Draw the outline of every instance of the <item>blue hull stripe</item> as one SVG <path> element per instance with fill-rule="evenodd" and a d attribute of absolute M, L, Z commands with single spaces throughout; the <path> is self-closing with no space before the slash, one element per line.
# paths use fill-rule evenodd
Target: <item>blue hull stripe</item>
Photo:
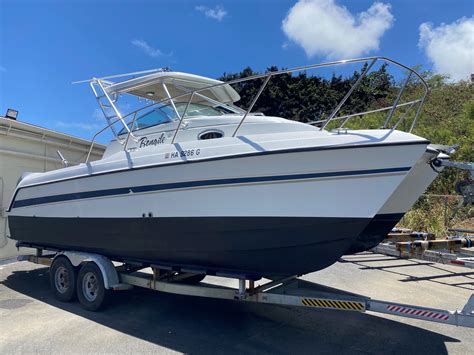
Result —
<path fill-rule="evenodd" d="M 269 182 L 334 177 L 380 174 L 406 172 L 410 170 L 410 167 L 394 168 L 332 172 L 286 175 L 250 177 L 222 179 L 195 181 L 191 181 L 172 183 L 138 186 L 91 191 L 72 193 L 34 198 L 14 201 L 12 208 L 22 207 L 56 202 L 82 199 L 111 196 L 157 191 L 208 186 L 213 186 L 248 183 Z"/>

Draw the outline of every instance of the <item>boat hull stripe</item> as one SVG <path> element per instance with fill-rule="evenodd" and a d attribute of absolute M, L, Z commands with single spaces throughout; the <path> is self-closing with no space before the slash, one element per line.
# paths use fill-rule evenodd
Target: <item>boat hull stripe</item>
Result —
<path fill-rule="evenodd" d="M 345 177 L 350 176 L 408 172 L 411 167 L 399 167 L 395 168 L 390 168 L 366 170 L 347 171 L 316 173 L 270 176 L 247 177 L 237 178 L 219 179 L 181 182 L 127 187 L 102 190 L 79 192 L 50 196 L 40 197 L 13 201 L 12 209 L 22 207 L 58 202 L 91 198 L 104 197 L 122 195 L 133 193 L 143 193 L 148 192 L 200 187 L 252 183 L 272 182 L 336 177 Z"/>

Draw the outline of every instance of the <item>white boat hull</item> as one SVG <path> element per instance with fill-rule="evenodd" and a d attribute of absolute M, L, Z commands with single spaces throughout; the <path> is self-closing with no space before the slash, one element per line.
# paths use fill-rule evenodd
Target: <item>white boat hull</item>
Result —
<path fill-rule="evenodd" d="M 162 153 L 152 155 L 139 166 L 140 160 L 127 153 L 117 154 L 107 162 L 75 167 L 45 179 L 44 175 L 34 175 L 21 182 L 12 203 L 9 220 L 12 237 L 24 245 L 97 252 L 118 259 L 134 260 L 173 267 L 201 269 L 211 273 L 224 271 L 266 276 L 302 274 L 318 270 L 331 265 L 345 252 L 403 180 L 408 172 L 425 150 L 428 143 L 421 139 L 382 141 L 370 137 L 368 144 L 310 146 L 281 150 L 267 150 L 200 158 L 193 157 L 172 161 L 164 146 Z M 355 138 L 341 135 L 338 140 Z M 184 143 L 179 148 L 187 149 Z M 261 148 L 266 142 L 259 142 Z"/>

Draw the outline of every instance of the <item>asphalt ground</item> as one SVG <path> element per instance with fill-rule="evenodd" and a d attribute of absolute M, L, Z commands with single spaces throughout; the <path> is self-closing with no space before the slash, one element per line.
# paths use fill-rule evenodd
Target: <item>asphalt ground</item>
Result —
<path fill-rule="evenodd" d="M 26 262 L 15 262 L 0 265 L 0 354 L 21 353 L 69 353 L 221 353 L 322 354 L 326 353 L 417 354 L 472 354 L 474 350 L 474 329 L 464 328 L 381 314 L 285 307 L 166 294 L 144 289 L 115 292 L 109 305 L 105 310 L 96 313 L 83 310 L 78 303 L 62 303 L 54 299 L 49 289 L 49 273 L 47 268 Z M 347 257 L 325 270 L 304 276 L 304 279 L 377 299 L 443 309 L 461 309 L 474 292 L 474 270 L 422 261 L 399 259 L 378 254 L 365 253 Z"/>

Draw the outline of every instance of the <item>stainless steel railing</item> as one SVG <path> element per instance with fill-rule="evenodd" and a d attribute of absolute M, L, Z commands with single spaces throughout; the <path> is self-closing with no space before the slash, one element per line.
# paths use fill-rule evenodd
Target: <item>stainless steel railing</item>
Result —
<path fill-rule="evenodd" d="M 351 117 L 361 116 L 377 112 L 389 111 L 384 122 L 383 128 L 387 128 L 394 115 L 396 109 L 400 107 L 409 106 L 404 115 L 396 122 L 392 129 L 395 129 L 413 107 L 417 108 L 410 127 L 409 132 L 412 131 L 418 119 L 427 96 L 429 92 L 429 88 L 425 80 L 414 70 L 394 60 L 380 56 L 368 57 L 328 62 L 298 67 L 249 76 L 211 85 L 171 97 L 167 91 L 169 97 L 140 108 L 123 116 L 118 113 L 118 119 L 111 122 L 105 127 L 94 135 L 86 161 L 88 161 L 94 143 L 97 136 L 118 122 L 125 126 L 128 135 L 124 141 L 117 140 L 124 145 L 123 150 L 127 149 L 130 137 L 134 138 L 132 131 L 139 113 L 169 101 L 175 109 L 174 101 L 189 96 L 184 112 L 180 115 L 178 114 L 178 124 L 173 135 L 171 143 L 172 145 L 175 141 L 181 127 L 182 122 L 195 95 L 203 96 L 201 93 L 207 90 L 222 86 L 235 84 L 260 79 L 265 79 L 259 90 L 252 100 L 233 133 L 231 137 L 235 137 L 247 117 L 250 113 L 273 76 L 274 77 L 280 75 L 320 68 L 343 65 L 354 63 L 368 63 L 359 77 L 342 99 L 337 105 L 326 119 L 307 122 L 310 124 L 320 124 L 320 130 L 325 129 L 333 120 L 344 120 L 340 126 L 340 129 Z M 373 67 L 378 62 L 383 62 L 388 64 L 392 64 L 407 71 L 408 75 L 401 86 L 393 105 L 380 109 L 336 117 L 337 114 L 348 99 L 358 87 Z M 400 104 L 401 98 L 413 76 L 417 78 L 422 85 L 423 91 L 421 98 L 405 103 Z M 129 128 L 126 120 L 130 117 L 132 117 Z"/>

